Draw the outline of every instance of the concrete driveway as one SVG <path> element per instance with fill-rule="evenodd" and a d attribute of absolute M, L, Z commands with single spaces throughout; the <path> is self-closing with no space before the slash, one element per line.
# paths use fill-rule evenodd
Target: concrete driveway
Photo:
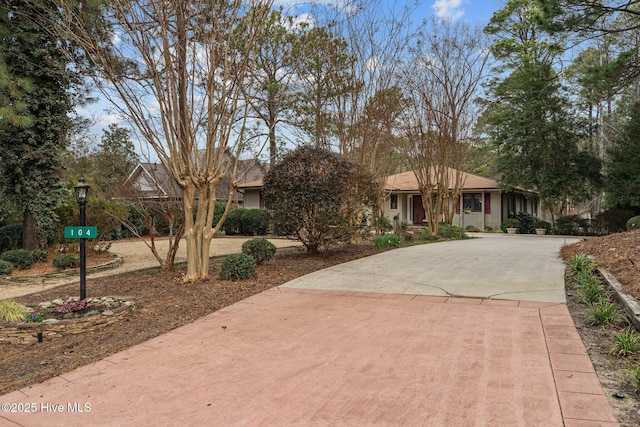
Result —
<path fill-rule="evenodd" d="M 564 302 L 525 301 L 523 297 L 541 300 L 561 300 L 562 266 L 556 254 L 565 239 L 518 236 L 488 236 L 473 240 L 437 244 L 392 251 L 312 274 L 259 294 L 204 317 L 192 323 L 89 365 L 1 397 L 0 426 L 84 425 L 105 426 L 167 425 L 264 426 L 618 426 L 613 413 Z M 493 299 L 432 296 L 428 294 L 488 296 Z"/>
<path fill-rule="evenodd" d="M 529 235 L 475 234 L 472 240 L 447 242 L 410 247 L 391 251 L 318 271 L 290 282 L 284 286 L 297 288 L 421 295 L 466 297 L 551 302 L 565 302 L 563 273 L 564 265 L 557 255 L 563 245 L 579 241 L 579 238 Z"/>

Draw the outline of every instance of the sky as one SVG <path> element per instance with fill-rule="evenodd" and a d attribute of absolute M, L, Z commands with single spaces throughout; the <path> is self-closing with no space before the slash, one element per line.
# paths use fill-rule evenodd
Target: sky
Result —
<path fill-rule="evenodd" d="M 415 11 L 414 23 L 434 15 L 443 19 L 459 20 L 484 27 L 488 22 L 493 13 L 504 6 L 507 0 L 387 0 L 389 4 L 399 8 L 417 2 L 421 4 Z M 106 102 L 100 102 L 84 106 L 76 111 L 82 115 L 90 117 L 95 121 L 95 125 L 91 128 L 91 133 L 100 137 L 103 129 L 107 129 L 110 124 L 115 123 L 126 127 L 119 116 L 110 111 L 110 105 Z M 300 4 L 304 2 L 309 4 L 309 0 L 274 0 L 274 6 L 281 6 L 286 11 L 292 11 L 292 13 L 300 14 Z M 317 3 L 338 5 L 345 2 L 345 0 L 311 0 Z M 148 150 L 138 145 L 137 150 L 140 154 L 149 155 Z"/>

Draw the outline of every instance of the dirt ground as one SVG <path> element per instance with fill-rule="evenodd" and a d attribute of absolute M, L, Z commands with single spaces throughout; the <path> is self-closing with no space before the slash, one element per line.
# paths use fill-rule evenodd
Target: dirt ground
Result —
<path fill-rule="evenodd" d="M 124 319 L 104 329 L 30 345 L 17 345 L 1 344 L 0 373 L 0 395 L 44 380 L 87 364 L 166 332 L 249 296 L 316 270 L 376 253 L 372 243 L 346 247 L 316 256 L 309 256 L 298 248 L 281 248 L 273 260 L 259 266 L 257 279 L 236 282 L 217 280 L 222 257 L 216 258 L 212 262 L 209 281 L 183 285 L 181 271 L 169 274 L 135 272 L 87 280 L 87 296 L 130 296 L 135 302 L 135 309 L 128 313 Z M 624 370 L 629 368 L 629 360 L 615 357 L 609 354 L 613 344 L 613 332 L 627 327 L 622 320 L 613 328 L 593 327 L 590 323 L 586 306 L 578 302 L 570 282 L 567 286 L 567 304 L 621 426 L 640 426 L 640 395 L 634 389 Z M 563 249 L 562 256 L 568 258 L 577 252 L 594 255 L 599 265 L 610 271 L 624 286 L 627 292 L 639 299 L 640 290 L 640 231 L 601 237 L 592 237 Z M 21 303 L 33 303 L 78 295 L 77 283 L 16 298 Z M 614 398 L 613 393 L 625 393 L 625 399 Z M 639 355 L 630 360 L 640 364 Z"/>

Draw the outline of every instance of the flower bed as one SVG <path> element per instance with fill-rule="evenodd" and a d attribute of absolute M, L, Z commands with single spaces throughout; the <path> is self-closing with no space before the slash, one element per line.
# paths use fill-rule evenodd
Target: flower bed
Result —
<path fill-rule="evenodd" d="M 64 314 L 55 312 L 55 308 L 74 302 L 78 298 L 65 301 L 59 299 L 42 303 L 30 308 L 33 312 L 29 316 L 35 319 L 43 316 L 43 321 L 35 321 L 14 323 L 0 322 L 0 343 L 21 344 L 31 344 L 59 338 L 69 335 L 74 335 L 102 328 L 120 320 L 133 308 L 133 303 L 130 298 L 108 297 L 86 299 L 89 307 L 82 312 L 68 314 L 66 319 Z"/>

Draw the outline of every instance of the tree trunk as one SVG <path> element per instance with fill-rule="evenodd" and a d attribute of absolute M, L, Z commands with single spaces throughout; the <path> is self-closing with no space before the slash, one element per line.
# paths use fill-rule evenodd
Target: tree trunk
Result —
<path fill-rule="evenodd" d="M 41 240 L 39 227 L 35 218 L 29 209 L 26 209 L 24 213 L 23 223 L 22 238 L 22 248 L 28 250 L 35 250 L 44 249 L 45 246 Z"/>

